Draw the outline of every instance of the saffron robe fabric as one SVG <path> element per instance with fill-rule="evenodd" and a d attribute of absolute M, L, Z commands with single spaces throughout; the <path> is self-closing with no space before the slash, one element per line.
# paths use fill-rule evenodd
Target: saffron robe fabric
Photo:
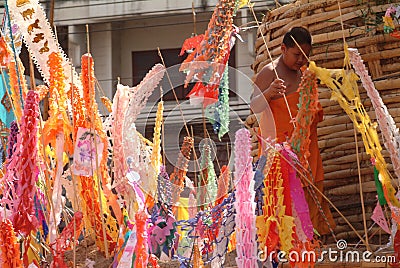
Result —
<path fill-rule="evenodd" d="M 272 138 L 276 137 L 278 143 L 289 141 L 294 129 L 284 98 L 282 97 L 270 101 L 269 104 L 272 114 L 267 111 L 261 112 L 259 119 L 260 131 L 263 138 L 271 137 Z M 311 186 L 301 178 L 307 202 L 309 206 L 310 216 L 314 227 L 320 235 L 329 233 L 329 228 L 313 197 L 312 198 L 311 193 L 315 193 L 325 215 L 332 229 L 336 226 L 333 219 L 327 202 L 315 189 L 313 192 Z M 309 150 L 310 152 L 309 163 L 312 174 L 312 183 L 323 193 L 323 185 L 324 175 L 322 161 L 318 146 L 317 125 L 323 118 L 323 111 L 321 106 L 320 109 L 315 119 L 312 123 L 310 130 L 310 143 Z M 295 118 L 298 110 L 299 94 L 297 91 L 286 96 L 287 101 L 293 118 Z"/>

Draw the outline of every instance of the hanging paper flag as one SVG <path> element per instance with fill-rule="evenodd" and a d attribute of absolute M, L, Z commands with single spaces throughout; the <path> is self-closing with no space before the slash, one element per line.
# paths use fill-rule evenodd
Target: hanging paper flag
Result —
<path fill-rule="evenodd" d="M 96 170 L 96 160 L 98 166 L 102 158 L 102 154 L 104 146 L 98 134 L 94 132 L 87 128 L 79 127 L 75 144 L 74 155 L 74 163 L 72 168 L 75 175 L 88 176 L 93 176 L 93 170 Z M 97 154 L 97 160 L 95 159 Z"/>
<path fill-rule="evenodd" d="M 47 64 L 47 60 L 52 52 L 60 53 L 62 56 L 62 64 L 64 69 L 64 73 L 66 81 L 66 92 L 68 92 L 73 81 L 75 86 L 81 91 L 82 87 L 79 76 L 72 67 L 69 60 L 59 44 L 52 30 L 42 7 L 38 0 L 26 0 L 22 1 L 7 1 L 11 17 L 12 23 L 18 25 L 18 32 L 22 35 L 26 45 L 35 63 L 45 82 L 49 84 L 50 70 Z M 73 79 L 71 76 L 72 73 Z"/>
<path fill-rule="evenodd" d="M 14 23 L 10 22 L 9 17 L 5 9 L 4 11 L 2 25 L 1 33 L 9 47 L 14 49 L 13 50 L 15 51 L 16 57 L 19 57 L 21 51 L 22 45 L 22 37 L 21 32 L 18 25 Z"/>
<path fill-rule="evenodd" d="M 375 208 L 371 217 L 372 220 L 380 226 L 383 230 L 389 234 L 390 234 L 390 231 L 389 226 L 384 215 L 381 205 L 380 205 L 378 201 L 377 204 Z"/>

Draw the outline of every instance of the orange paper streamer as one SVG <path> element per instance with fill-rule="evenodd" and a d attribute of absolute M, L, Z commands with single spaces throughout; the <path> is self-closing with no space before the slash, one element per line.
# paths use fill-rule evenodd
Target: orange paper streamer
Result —
<path fill-rule="evenodd" d="M 104 146 L 101 163 L 93 163 L 97 171 L 93 177 L 78 176 L 79 184 L 86 216 L 90 220 L 90 225 L 93 229 L 96 235 L 96 243 L 101 251 L 105 252 L 105 247 L 104 240 L 107 240 L 109 254 L 113 251 L 117 242 L 118 234 L 117 222 L 111 215 L 107 203 L 111 205 L 117 218 L 122 220 L 122 213 L 116 201 L 116 196 L 111 192 L 109 178 L 107 163 L 107 146 Z M 81 79 L 83 86 L 83 95 L 81 99 L 80 92 L 73 88 L 71 95 L 74 112 L 74 138 L 76 139 L 79 126 L 92 130 L 99 135 L 102 142 L 107 145 L 105 133 L 103 131 L 101 119 L 98 112 L 97 105 L 95 101 L 95 92 L 94 87 L 95 83 L 94 70 L 94 63 L 90 54 L 86 54 L 82 56 L 82 70 Z M 103 231 L 104 224 L 106 229 L 106 237 L 104 239 Z M 100 182 L 98 175 L 102 178 L 101 184 L 104 188 L 98 187 Z"/>
<path fill-rule="evenodd" d="M 17 241 L 13 226 L 10 220 L 4 219 L 0 224 L 0 267 L 5 268 L 17 268 L 22 267 L 22 261 L 20 258 L 20 253 L 19 244 Z"/>

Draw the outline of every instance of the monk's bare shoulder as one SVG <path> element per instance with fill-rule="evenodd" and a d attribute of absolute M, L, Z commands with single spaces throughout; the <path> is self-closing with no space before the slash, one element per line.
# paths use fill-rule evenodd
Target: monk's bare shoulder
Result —
<path fill-rule="evenodd" d="M 275 75 L 274 74 L 273 65 L 270 63 L 269 63 L 261 69 L 261 70 L 257 75 L 254 82 L 255 84 L 258 88 L 260 92 L 261 92 L 268 88 L 274 79 Z"/>

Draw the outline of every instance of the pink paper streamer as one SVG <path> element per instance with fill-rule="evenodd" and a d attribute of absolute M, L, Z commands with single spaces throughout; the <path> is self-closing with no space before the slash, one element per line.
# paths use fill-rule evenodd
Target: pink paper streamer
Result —
<path fill-rule="evenodd" d="M 113 150 L 114 152 L 114 165 L 115 183 L 117 186 L 117 190 L 122 194 L 126 193 L 126 184 L 124 183 L 124 179 L 126 175 L 127 169 L 125 158 L 123 143 L 122 135 L 122 131 L 125 118 L 125 112 L 127 109 L 129 102 L 129 88 L 118 83 L 116 93 L 113 100 L 112 112 L 114 120 L 112 123 Z"/>
<path fill-rule="evenodd" d="M 371 217 L 372 220 L 380 226 L 383 230 L 389 234 L 390 234 L 390 231 L 389 226 L 385 218 L 381 205 L 380 205 L 378 201 L 377 204 L 375 208 Z"/>
<path fill-rule="evenodd" d="M 308 239 L 312 240 L 313 236 L 313 226 L 310 217 L 309 210 L 308 206 L 300 180 L 296 175 L 295 169 L 290 168 L 289 173 L 289 177 L 290 193 L 294 207 L 297 216 L 300 220 L 302 230 Z M 289 162 L 289 167 L 293 167 L 294 163 L 289 154 L 286 150 L 282 150 L 282 154 Z M 292 152 L 291 156 L 295 155 Z"/>
<path fill-rule="evenodd" d="M 235 172 L 234 174 L 236 190 L 236 201 L 235 199 L 236 216 L 235 220 L 236 224 L 236 237 L 237 241 L 236 250 L 237 254 L 236 261 L 238 267 L 249 268 L 257 267 L 257 252 L 256 231 L 255 222 L 256 218 L 255 213 L 255 205 L 254 198 L 255 194 L 254 189 L 254 180 L 253 182 L 254 173 L 252 169 L 252 159 L 250 155 L 251 147 L 251 142 L 249 130 L 241 129 L 236 132 L 235 143 Z"/>
<path fill-rule="evenodd" d="M 12 220 L 15 230 L 25 235 L 29 235 L 31 231 L 36 229 L 38 227 L 38 223 L 34 209 L 34 196 L 36 192 L 36 184 L 39 172 L 37 165 L 38 162 L 37 157 L 38 124 L 39 109 L 38 105 L 39 101 L 38 93 L 29 90 L 25 101 L 25 105 L 20 127 L 20 132 L 17 140 L 16 151 L 13 155 L 8 169 L 14 171 L 14 175 L 17 180 L 16 192 L 13 210 Z"/>

